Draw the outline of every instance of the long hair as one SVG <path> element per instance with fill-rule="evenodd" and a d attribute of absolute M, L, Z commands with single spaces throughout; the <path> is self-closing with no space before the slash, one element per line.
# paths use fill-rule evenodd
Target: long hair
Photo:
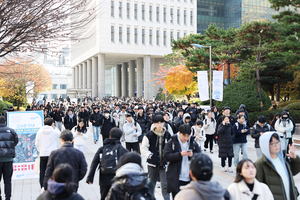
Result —
<path fill-rule="evenodd" d="M 81 129 L 82 131 L 83 129 L 83 133 L 86 133 L 87 131 L 86 124 L 85 124 L 85 120 L 82 118 L 81 117 L 78 121 L 78 124 L 76 128 L 77 131 Z M 82 128 L 80 128 L 79 123 L 82 122 L 84 123 L 84 124 Z"/>
<path fill-rule="evenodd" d="M 241 173 L 242 173 L 242 168 L 244 164 L 245 163 L 249 162 L 253 164 L 255 167 L 255 165 L 252 160 L 248 159 L 244 159 L 240 161 L 239 162 L 237 165 L 236 172 L 236 176 L 234 181 L 235 183 L 239 183 L 240 181 L 244 180 L 244 178 Z"/>

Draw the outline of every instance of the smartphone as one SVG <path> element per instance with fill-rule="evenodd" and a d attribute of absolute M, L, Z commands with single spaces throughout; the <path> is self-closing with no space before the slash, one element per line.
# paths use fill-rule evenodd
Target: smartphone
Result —
<path fill-rule="evenodd" d="M 191 152 L 194 150 L 190 149 L 186 151 Z"/>

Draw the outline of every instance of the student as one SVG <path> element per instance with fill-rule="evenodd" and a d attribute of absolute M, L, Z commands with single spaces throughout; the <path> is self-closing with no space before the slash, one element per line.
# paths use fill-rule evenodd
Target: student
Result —
<path fill-rule="evenodd" d="M 294 128 L 293 122 L 289 119 L 289 114 L 285 111 L 283 111 L 280 118 L 276 121 L 275 125 L 275 129 L 282 139 L 283 137 L 284 139 L 280 141 L 282 142 L 284 146 L 283 145 L 283 150 L 287 150 L 289 142 L 291 145 L 290 141 L 292 138 L 292 132 Z"/>
<path fill-rule="evenodd" d="M 202 122 L 204 122 L 204 126 L 206 138 L 204 145 L 204 148 L 207 149 L 208 149 L 208 143 L 209 145 L 210 153 L 213 154 L 213 141 L 215 137 L 215 133 L 216 121 L 212 116 L 212 112 L 208 111 L 207 114 L 207 118 Z"/>
<path fill-rule="evenodd" d="M 123 131 L 125 135 L 126 149 L 130 151 L 132 150 L 138 152 L 136 153 L 140 153 L 140 148 L 138 140 L 138 137 L 142 135 L 142 130 L 140 126 L 137 122 L 135 122 L 131 115 L 132 114 L 127 114 L 126 118 L 127 120 L 123 126 Z"/>
<path fill-rule="evenodd" d="M 84 151 L 85 143 L 85 141 L 88 137 L 87 133 L 87 129 L 86 124 L 84 119 L 79 119 L 78 124 L 78 125 L 73 128 L 72 131 L 74 140 L 73 141 L 74 147 L 82 152 Z"/>
<path fill-rule="evenodd" d="M 100 127 L 101 123 L 100 119 L 102 116 L 103 115 L 99 112 L 100 108 L 99 107 L 95 107 L 94 110 L 93 114 L 91 114 L 90 119 L 91 124 L 92 122 L 93 132 L 94 142 L 96 145 L 97 141 L 98 143 L 99 137 L 101 126 Z"/>
<path fill-rule="evenodd" d="M 199 120 L 197 120 L 195 125 L 193 126 L 192 127 L 191 131 L 191 135 L 195 137 L 195 140 L 200 148 L 201 148 L 201 152 L 203 152 L 207 150 L 205 149 L 204 148 L 204 144 L 206 140 L 206 135 L 203 125 L 203 121 Z"/>
<path fill-rule="evenodd" d="M 249 159 L 243 159 L 237 164 L 236 173 L 236 177 L 234 183 L 231 184 L 227 189 L 230 194 L 231 198 L 237 200 L 254 200 L 252 199 L 261 200 L 274 200 L 273 196 L 269 188 L 266 184 L 262 183 L 261 183 L 255 178 L 256 174 L 256 168 L 253 162 Z"/>
<path fill-rule="evenodd" d="M 117 160 L 119 160 L 121 156 L 128 152 L 128 150 L 123 147 L 122 146 L 120 140 L 122 136 L 122 131 L 118 128 L 114 127 L 116 128 L 112 128 L 109 134 L 109 139 L 105 140 L 104 142 L 104 146 L 100 147 L 96 153 L 91 164 L 89 172 L 87 178 L 86 182 L 89 184 L 93 184 L 94 181 L 93 181 L 96 170 L 100 164 L 99 179 L 101 199 L 102 200 L 104 200 L 107 195 L 110 188 L 112 184 L 111 182 L 115 175 L 115 171 L 111 173 L 106 173 L 104 168 L 101 168 L 101 161 L 104 162 L 103 160 L 99 160 L 104 158 L 103 152 L 106 151 L 113 150 L 111 151 L 116 150 L 117 154 Z M 111 167 L 116 167 L 118 163 L 113 163 L 115 164 L 115 165 Z"/>

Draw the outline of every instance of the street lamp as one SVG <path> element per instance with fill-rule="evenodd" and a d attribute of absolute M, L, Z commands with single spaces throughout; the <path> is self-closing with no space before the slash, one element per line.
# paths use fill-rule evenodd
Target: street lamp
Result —
<path fill-rule="evenodd" d="M 209 61 L 210 67 L 210 109 L 212 106 L 212 59 L 211 46 L 203 46 L 199 44 L 191 44 L 191 45 L 196 47 L 200 49 L 201 48 L 209 48 L 210 62 Z"/>

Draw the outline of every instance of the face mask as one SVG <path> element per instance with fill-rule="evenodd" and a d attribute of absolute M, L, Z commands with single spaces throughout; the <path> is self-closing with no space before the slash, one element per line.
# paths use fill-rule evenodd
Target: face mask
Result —
<path fill-rule="evenodd" d="M 109 117 L 109 114 L 105 114 L 105 117 Z"/>
<path fill-rule="evenodd" d="M 283 117 L 282 116 L 283 120 L 285 120 L 289 117 Z"/>

